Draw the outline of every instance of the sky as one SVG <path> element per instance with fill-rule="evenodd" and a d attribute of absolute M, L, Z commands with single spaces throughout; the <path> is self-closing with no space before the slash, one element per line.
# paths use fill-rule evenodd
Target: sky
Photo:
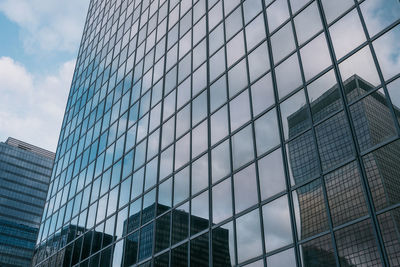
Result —
<path fill-rule="evenodd" d="M 89 0 L 0 0 L 0 142 L 4 142 L 8 137 L 12 137 L 55 152 L 71 82 L 89 3 Z"/>

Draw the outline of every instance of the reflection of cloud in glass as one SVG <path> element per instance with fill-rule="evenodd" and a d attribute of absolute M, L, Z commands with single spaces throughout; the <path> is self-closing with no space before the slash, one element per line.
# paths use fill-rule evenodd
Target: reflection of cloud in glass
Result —
<path fill-rule="evenodd" d="M 380 66 L 385 80 L 386 80 L 399 73 L 400 69 L 400 45 L 399 47 L 400 39 L 400 27 L 399 25 L 375 41 L 373 43 L 378 60 Z"/>
<path fill-rule="evenodd" d="M 287 0 L 276 0 L 272 5 L 267 8 L 267 15 L 269 27 L 269 31 L 271 32 L 276 29 L 279 25 L 289 18 L 289 12 L 287 2 Z"/>
<path fill-rule="evenodd" d="M 340 20 L 331 26 L 329 30 L 331 35 L 332 41 L 336 55 L 337 59 L 341 58 L 366 40 L 360 20 L 356 10 L 353 10 L 345 16 Z"/>
<path fill-rule="evenodd" d="M 231 180 L 228 178 L 222 182 L 212 188 L 212 195 L 213 217 L 213 223 L 218 223 L 232 216 L 232 195 Z"/>
<path fill-rule="evenodd" d="M 227 139 L 226 141 L 219 145 L 215 148 L 212 151 L 212 181 L 215 182 L 227 175 L 230 171 L 230 154 L 229 143 Z"/>
<path fill-rule="evenodd" d="M 364 1 L 360 6 L 367 28 L 370 36 L 373 36 L 391 23 L 398 19 L 400 15 L 400 6 L 397 0 L 370 0 L 368 1 Z"/>
<path fill-rule="evenodd" d="M 234 175 L 234 180 L 235 208 L 235 212 L 238 213 L 253 205 L 257 203 L 258 199 L 257 190 L 257 186 L 255 165 L 253 164 Z"/>
<path fill-rule="evenodd" d="M 380 83 L 377 71 L 371 55 L 370 49 L 366 46 L 355 54 L 350 57 L 340 64 L 339 67 L 343 82 L 355 74 L 359 75 L 360 77 L 368 79 L 368 82 L 376 86 Z"/>
<path fill-rule="evenodd" d="M 238 255 L 238 259 L 239 263 L 257 256 L 261 254 L 262 252 L 261 236 L 260 229 L 259 210 L 257 209 L 243 216 L 239 217 L 236 221 L 237 245 Z"/>
<path fill-rule="evenodd" d="M 286 195 L 263 206 L 264 236 L 265 234 L 265 244 L 267 252 L 269 252 L 289 244 L 293 242 L 292 238 L 291 223 L 288 204 L 288 199 Z"/>
<path fill-rule="evenodd" d="M 277 254 L 275 254 L 267 258 L 267 263 L 268 267 L 279 267 L 283 266 L 288 267 L 293 267 L 297 266 L 296 263 L 294 249 L 292 248 L 287 250 L 286 250 Z"/>
<path fill-rule="evenodd" d="M 285 175 L 282 158 L 281 149 L 274 150 L 275 151 L 260 159 L 258 163 L 259 175 L 261 196 L 262 200 L 272 196 L 286 189 Z"/>

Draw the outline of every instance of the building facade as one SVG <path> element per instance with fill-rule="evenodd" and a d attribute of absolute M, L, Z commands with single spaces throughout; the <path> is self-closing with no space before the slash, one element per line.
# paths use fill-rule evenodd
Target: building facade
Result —
<path fill-rule="evenodd" d="M 0 266 L 30 266 L 33 255 L 43 210 L 45 203 L 47 191 L 50 179 L 54 155 L 55 154 L 48 151 L 31 145 L 13 138 L 8 138 L 6 142 L 0 142 Z"/>
<path fill-rule="evenodd" d="M 62 266 L 396 266 L 400 263 L 400 170 L 399 166 L 400 136 L 400 52 L 397 47 L 400 36 L 400 2 L 393 0 L 340 0 L 91 0 L 58 144 L 54 167 L 36 247 L 34 266 L 51 266 L 62 256 Z M 69 228 L 82 230 L 71 232 L 65 242 L 59 242 L 59 236 Z"/>

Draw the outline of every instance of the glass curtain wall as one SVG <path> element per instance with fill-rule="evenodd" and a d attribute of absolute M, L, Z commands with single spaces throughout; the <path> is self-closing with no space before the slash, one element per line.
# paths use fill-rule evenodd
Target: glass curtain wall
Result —
<path fill-rule="evenodd" d="M 115 0 L 91 0 L 58 145 L 56 160 L 36 248 L 34 266 L 347 266 L 398 266 L 400 262 L 400 84 L 400 3 L 395 0 L 313 0 Z"/>

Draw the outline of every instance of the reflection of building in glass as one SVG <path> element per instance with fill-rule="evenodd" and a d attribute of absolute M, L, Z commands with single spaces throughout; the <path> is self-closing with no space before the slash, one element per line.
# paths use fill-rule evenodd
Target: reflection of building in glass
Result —
<path fill-rule="evenodd" d="M 112 243 L 115 238 L 113 236 L 92 230 L 88 231 L 83 227 L 74 225 L 70 225 L 65 227 L 59 232 L 54 235 L 47 243 L 40 246 L 35 249 L 35 253 L 32 262 L 34 264 L 54 254 L 59 248 L 63 248 L 60 252 L 49 259 L 49 266 L 56 266 L 65 267 L 80 261 L 80 255 L 84 258 L 92 252 L 97 251 L 106 246 Z M 78 238 L 77 242 L 71 244 L 67 246 L 66 245 L 76 238 Z M 111 257 L 111 253 L 105 256 L 110 261 Z M 107 262 L 107 259 L 102 259 L 106 262 Z"/>
<path fill-rule="evenodd" d="M 155 210 L 155 204 L 143 209 L 141 213 L 137 213 L 129 217 L 124 223 L 124 230 L 131 234 L 124 240 L 124 261 L 123 266 L 130 266 L 141 260 L 151 256 L 154 242 L 155 251 L 161 251 L 169 246 L 171 232 L 170 219 L 168 216 L 161 217 L 160 221 L 156 226 L 155 231 L 153 223 L 143 227 L 140 233 L 140 240 L 138 233 L 131 233 L 138 228 L 140 221 L 146 220 L 147 217 L 153 217 Z M 199 232 L 208 227 L 209 220 L 196 216 L 191 216 L 184 210 L 176 209 L 172 211 L 173 217 L 172 235 L 174 240 L 183 240 L 187 237 L 189 229 L 189 219 L 191 232 Z M 229 266 L 231 261 L 229 251 L 229 234 L 228 230 L 218 226 L 214 231 L 214 245 L 213 249 L 217 259 L 216 266 Z M 209 244 L 207 239 L 203 239 L 196 243 L 196 251 L 201 253 L 191 253 L 191 261 L 202 266 L 208 266 L 208 258 L 204 256 L 203 252 L 207 252 Z M 160 214 L 167 211 L 171 208 L 158 203 L 157 210 Z"/>
<path fill-rule="evenodd" d="M 324 177 L 328 200 L 334 227 L 367 214 L 367 209 L 362 187 L 359 167 L 353 162 L 335 171 L 330 173 Z M 392 143 L 388 149 L 370 154 L 364 158 L 367 174 L 376 208 L 381 208 L 387 205 L 392 205 L 400 202 L 400 184 L 398 170 L 400 163 L 400 143 Z M 375 91 L 359 103 L 354 104 L 350 109 L 360 148 L 370 147 L 395 131 L 392 121 L 391 112 L 387 105 L 385 97 L 381 92 Z M 289 137 L 296 137 L 288 146 L 288 155 L 293 179 L 295 184 L 302 184 L 318 176 L 319 172 L 318 154 L 314 151 L 315 147 L 311 133 L 305 133 L 296 138 L 302 131 L 308 111 L 307 107 L 303 107 L 288 117 Z M 298 203 L 295 203 L 299 211 L 298 225 L 300 238 L 307 238 L 328 229 L 328 221 L 324 196 L 321 181 L 318 179 L 301 187 L 296 190 Z M 346 127 L 346 122 L 339 119 L 328 119 L 318 131 L 318 148 L 320 160 L 324 166 L 325 157 L 334 162 L 348 158 L 352 151 L 352 137 Z M 310 104 L 311 112 L 316 120 L 323 119 L 341 109 L 342 103 L 337 84 Z M 324 263 L 330 259 L 334 262 L 334 253 L 327 248 L 323 249 L 319 246 L 309 244 L 302 247 L 304 261 L 307 266 Z M 375 88 L 359 76 L 355 75 L 344 82 L 346 97 L 351 101 L 372 91 Z M 361 245 L 366 249 L 364 258 L 371 263 L 376 259 L 367 259 L 375 256 L 368 253 L 368 248 L 374 246 L 376 240 L 368 239 Z M 400 232 L 400 214 L 398 210 L 392 212 L 392 223 L 390 227 L 394 227 L 393 231 Z M 351 250 L 353 246 L 360 246 L 359 232 L 355 231 L 347 234 L 349 240 L 357 240 L 358 243 L 346 243 L 347 248 Z M 341 266 L 354 266 L 345 257 L 340 257 Z M 400 110 L 395 108 L 396 115 L 400 118 Z M 336 166 L 330 165 L 328 169 Z"/>
<path fill-rule="evenodd" d="M 40 220 L 45 202 L 54 156 L 51 152 L 9 137 L 5 143 L 0 143 L 0 266 L 29 266 L 32 258 L 38 232 Z"/>

